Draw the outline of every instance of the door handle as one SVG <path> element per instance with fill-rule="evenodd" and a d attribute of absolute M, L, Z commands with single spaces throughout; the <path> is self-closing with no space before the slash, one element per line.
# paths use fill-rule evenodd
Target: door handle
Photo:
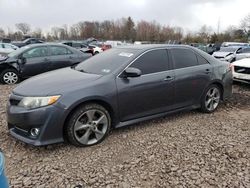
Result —
<path fill-rule="evenodd" d="M 175 77 L 169 76 L 168 76 L 164 78 L 164 81 L 172 81 L 174 78 Z"/>
<path fill-rule="evenodd" d="M 44 58 L 44 61 L 48 62 L 50 60 L 48 58 Z"/>
<path fill-rule="evenodd" d="M 69 56 L 69 59 L 73 59 L 73 57 L 71 56 Z"/>

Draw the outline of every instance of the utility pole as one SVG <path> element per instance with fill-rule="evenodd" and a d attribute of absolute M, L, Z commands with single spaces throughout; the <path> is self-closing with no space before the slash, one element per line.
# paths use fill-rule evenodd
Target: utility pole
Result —
<path fill-rule="evenodd" d="M 221 25 L 220 20 L 220 16 L 218 20 L 217 30 L 217 34 L 221 33 L 220 32 L 220 23 Z"/>

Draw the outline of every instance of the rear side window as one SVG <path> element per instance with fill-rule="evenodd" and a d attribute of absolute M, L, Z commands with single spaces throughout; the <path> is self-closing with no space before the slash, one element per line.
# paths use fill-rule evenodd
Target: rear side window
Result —
<path fill-rule="evenodd" d="M 131 66 L 132 67 L 140 69 L 142 72 L 142 74 L 147 74 L 159 72 L 165 71 L 169 69 L 169 61 L 168 57 L 167 50 L 161 49 L 160 50 L 156 50 L 150 51 L 146 53 L 137 59 Z"/>
<path fill-rule="evenodd" d="M 195 53 L 188 49 L 171 49 L 172 56 L 174 61 L 175 69 L 185 68 L 186 67 L 197 66 L 198 64 L 197 59 Z"/>
<path fill-rule="evenodd" d="M 61 55 L 65 55 L 72 54 L 72 52 L 67 49 L 68 48 L 57 46 L 53 46 L 49 47 L 50 51 L 50 55 L 54 56 Z"/>
<path fill-rule="evenodd" d="M 199 55 L 197 55 L 196 54 L 197 58 L 199 65 L 209 64 L 207 60 Z"/>

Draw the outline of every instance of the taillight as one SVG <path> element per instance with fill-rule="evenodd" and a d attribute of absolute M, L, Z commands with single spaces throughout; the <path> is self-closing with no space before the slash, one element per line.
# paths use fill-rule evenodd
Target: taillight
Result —
<path fill-rule="evenodd" d="M 230 72 L 231 71 L 233 71 L 234 66 L 231 62 L 229 65 Z"/>

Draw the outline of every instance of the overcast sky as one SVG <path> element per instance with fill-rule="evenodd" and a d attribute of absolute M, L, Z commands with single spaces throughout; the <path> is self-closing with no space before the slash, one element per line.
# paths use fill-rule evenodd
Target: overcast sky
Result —
<path fill-rule="evenodd" d="M 230 25 L 239 25 L 241 19 L 250 13 L 250 0 L 0 0 L 0 27 L 13 29 L 15 24 L 16 23 L 25 22 L 30 24 L 33 29 L 37 27 L 47 30 L 53 26 L 60 26 L 64 24 L 70 25 L 82 21 L 102 21 L 108 19 L 116 19 L 131 16 L 135 21 L 144 20 L 150 21 L 154 20 L 165 25 L 176 26 L 180 26 L 186 30 L 196 30 L 205 24 L 212 27 L 217 32 L 218 21 L 220 20 L 220 29 L 223 30 Z"/>

